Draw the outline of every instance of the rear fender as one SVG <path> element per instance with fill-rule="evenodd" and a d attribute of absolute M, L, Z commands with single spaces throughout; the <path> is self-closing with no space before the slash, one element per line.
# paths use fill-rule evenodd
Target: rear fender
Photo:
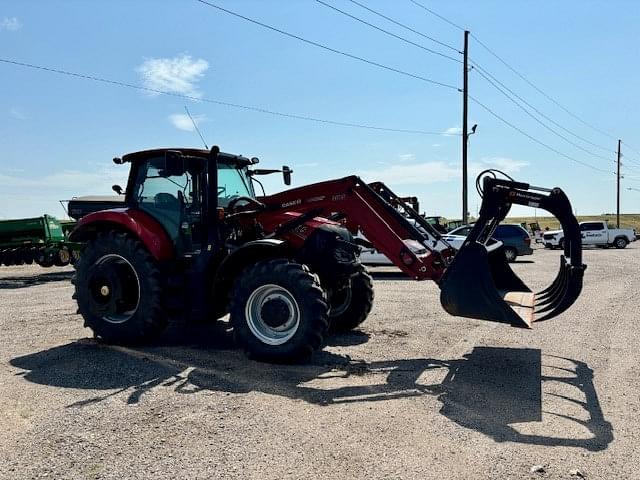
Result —
<path fill-rule="evenodd" d="M 158 261 L 166 261 L 172 259 L 175 253 L 173 243 L 164 229 L 155 219 L 140 210 L 126 208 L 101 211 L 92 213 L 85 216 L 79 221 L 77 226 L 68 237 L 71 242 L 86 242 L 95 236 L 99 231 L 118 230 L 131 234 L 141 241 L 153 257 Z"/>

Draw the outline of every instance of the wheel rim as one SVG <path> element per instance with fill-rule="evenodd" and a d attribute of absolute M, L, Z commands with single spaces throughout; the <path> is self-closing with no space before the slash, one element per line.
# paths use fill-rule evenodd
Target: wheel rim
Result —
<path fill-rule="evenodd" d="M 90 269 L 88 284 L 89 288 L 90 308 L 93 313 L 109 323 L 119 324 L 127 321 L 136 313 L 140 300 L 140 282 L 136 270 L 128 260 L 118 254 L 108 254 L 97 260 Z"/>
<path fill-rule="evenodd" d="M 275 284 L 266 284 L 254 290 L 247 301 L 245 308 L 245 317 L 249 328 L 255 337 L 267 345 L 282 345 L 291 339 L 297 331 L 300 323 L 300 310 L 297 302 L 294 297 L 287 289 Z"/>
<path fill-rule="evenodd" d="M 624 246 L 625 246 L 625 241 L 622 239 L 618 239 L 616 242 L 618 247 L 621 248 Z"/>
<path fill-rule="evenodd" d="M 516 256 L 517 256 L 515 251 L 512 249 L 506 249 L 505 252 L 505 256 L 508 261 L 512 261 L 515 260 Z"/>
<path fill-rule="evenodd" d="M 68 264 L 70 260 L 70 255 L 68 250 L 66 249 L 60 249 L 58 253 L 58 258 L 61 263 Z"/>
<path fill-rule="evenodd" d="M 351 281 L 349 285 L 342 289 L 332 292 L 330 299 L 330 309 L 329 316 L 334 317 L 338 316 L 342 314 L 347 310 L 351 303 L 352 299 L 352 294 Z"/>

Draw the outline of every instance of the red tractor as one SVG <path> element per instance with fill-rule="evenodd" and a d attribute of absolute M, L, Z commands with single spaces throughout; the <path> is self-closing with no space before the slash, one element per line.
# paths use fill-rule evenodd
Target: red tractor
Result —
<path fill-rule="evenodd" d="M 583 273 L 580 233 L 568 199 L 559 188 L 549 190 L 498 177 L 491 171 L 478 184 L 483 200 L 479 218 L 459 252 L 449 247 L 440 234 L 410 206 L 381 183 L 368 184 L 354 176 L 309 185 L 268 196 L 256 196 L 253 186 L 254 176 L 279 171 L 254 169 L 257 160 L 223 153 L 215 146 L 211 151 L 192 149 L 157 149 L 128 154 L 113 162 L 132 164 L 122 207 L 88 214 L 82 218 L 70 239 L 85 242 L 74 280 L 79 312 L 97 337 L 106 342 L 130 344 L 149 341 L 160 334 L 171 319 L 214 320 L 229 314 L 236 341 L 253 357 L 270 361 L 299 361 L 320 347 L 328 330 L 349 330 L 363 322 L 371 311 L 374 294 L 371 278 L 359 260 L 360 247 L 367 243 L 388 256 L 403 272 L 417 280 L 432 279 L 440 285 L 442 305 L 448 313 L 530 328 L 535 308 L 544 312 L 543 320 L 565 311 L 580 295 Z M 498 249 L 490 255 L 485 247 L 498 223 L 503 220 L 513 203 L 544 208 L 560 218 L 567 239 L 559 273 L 553 284 L 536 298 L 511 269 Z M 285 184 L 290 184 L 291 171 L 284 166 Z M 354 236 L 358 230 L 366 236 L 367 242 Z"/>

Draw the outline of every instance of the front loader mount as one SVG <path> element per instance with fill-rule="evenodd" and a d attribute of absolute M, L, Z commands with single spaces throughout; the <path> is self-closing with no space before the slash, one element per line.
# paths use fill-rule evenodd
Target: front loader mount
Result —
<path fill-rule="evenodd" d="M 582 262 L 581 237 L 578 223 L 573 214 L 569 200 L 560 188 L 546 189 L 515 181 L 498 178 L 495 171 L 487 171 L 480 174 L 477 185 L 483 200 L 478 219 L 460 250 L 446 270 L 441 280 L 441 302 L 445 310 L 453 315 L 487 320 L 510 324 L 518 327 L 531 328 L 532 322 L 548 319 L 558 315 L 570 307 L 580 295 L 585 267 Z M 560 269 L 553 283 L 547 288 L 535 294 L 524 284 L 508 265 L 502 248 L 488 253 L 485 246 L 498 224 L 507 216 L 512 204 L 516 204 L 545 209 L 558 218 L 564 231 L 565 245 L 560 261 Z"/>

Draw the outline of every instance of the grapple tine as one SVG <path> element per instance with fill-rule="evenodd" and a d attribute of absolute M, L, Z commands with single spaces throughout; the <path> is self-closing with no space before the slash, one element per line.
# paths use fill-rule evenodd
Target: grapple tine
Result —
<path fill-rule="evenodd" d="M 551 310 L 560 303 L 565 296 L 569 287 L 569 276 L 566 272 L 562 274 L 562 280 L 557 289 L 554 291 L 552 295 L 539 304 L 536 304 L 536 312 L 541 313 L 546 312 Z"/>
<path fill-rule="evenodd" d="M 564 255 L 560 255 L 560 266 L 557 274 L 554 280 L 548 287 L 541 291 L 536 293 L 536 298 L 540 300 L 552 295 L 553 291 L 557 289 L 558 285 L 561 281 L 562 277 L 565 272 L 565 268 L 566 262 Z"/>
<path fill-rule="evenodd" d="M 549 292 L 553 288 L 557 281 L 559 276 L 564 270 L 564 269 L 566 262 L 564 255 L 560 255 L 560 266 L 554 282 L 546 288 L 536 293 L 537 298 L 538 297 L 543 296 Z"/>
<path fill-rule="evenodd" d="M 538 318 L 534 321 L 543 321 L 554 317 L 560 314 L 569 308 L 574 303 L 581 293 L 583 282 L 584 271 L 587 266 L 577 267 L 572 267 L 568 264 L 568 282 L 563 295 L 553 307 L 552 309 L 544 309 L 544 311 L 548 311 L 548 313 L 540 318 Z M 537 313 L 543 313 L 542 309 L 541 311 Z"/>
<path fill-rule="evenodd" d="M 546 293 L 540 297 L 536 297 L 536 306 L 545 305 L 552 302 L 564 289 L 567 281 L 567 270 L 566 265 L 558 272 L 555 280 L 552 284 L 553 288 L 552 288 Z"/>

